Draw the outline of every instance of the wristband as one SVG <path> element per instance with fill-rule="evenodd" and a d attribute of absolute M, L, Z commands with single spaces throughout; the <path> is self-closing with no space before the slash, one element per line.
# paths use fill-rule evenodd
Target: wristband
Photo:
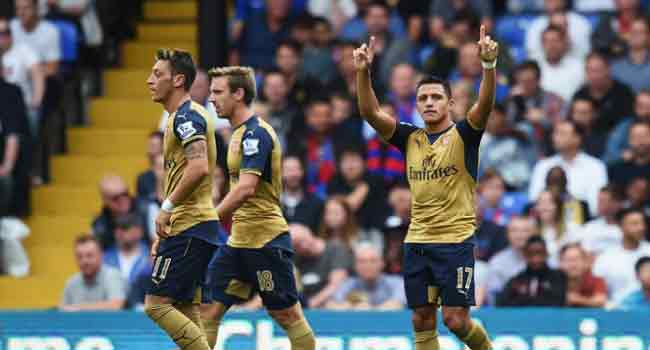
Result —
<path fill-rule="evenodd" d="M 496 68 L 497 62 L 496 58 L 495 60 L 491 62 L 481 61 L 481 66 L 482 64 L 483 69 L 492 69 Z"/>
<path fill-rule="evenodd" d="M 168 199 L 165 199 L 162 204 L 161 206 L 161 210 L 162 210 L 169 213 L 173 211 L 175 207 L 173 203 Z"/>

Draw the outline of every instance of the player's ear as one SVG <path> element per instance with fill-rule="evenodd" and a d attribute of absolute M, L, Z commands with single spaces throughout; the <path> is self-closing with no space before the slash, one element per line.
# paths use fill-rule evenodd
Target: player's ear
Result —
<path fill-rule="evenodd" d="M 236 100 L 242 102 L 244 101 L 245 93 L 244 89 L 242 88 L 237 88 L 234 93 L 233 95 L 235 96 Z"/>
<path fill-rule="evenodd" d="M 183 87 L 183 86 L 185 83 L 185 75 L 183 74 L 177 74 L 173 75 L 173 85 L 176 89 L 177 88 Z"/>
<path fill-rule="evenodd" d="M 455 101 L 451 96 L 447 97 L 449 98 L 448 106 L 451 108 L 452 107 L 455 105 Z"/>

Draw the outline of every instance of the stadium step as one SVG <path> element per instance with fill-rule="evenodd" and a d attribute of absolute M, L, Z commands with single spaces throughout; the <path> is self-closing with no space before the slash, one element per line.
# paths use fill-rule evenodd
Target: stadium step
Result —
<path fill-rule="evenodd" d="M 193 57 L 197 57 L 198 52 L 196 43 L 185 42 L 181 41 L 170 41 L 172 42 L 158 43 L 128 42 L 124 44 L 123 51 L 123 61 L 126 67 L 131 68 L 151 69 L 151 68 L 154 63 L 154 58 L 157 51 L 160 47 L 171 48 L 176 48 L 189 51 Z"/>
<path fill-rule="evenodd" d="M 104 76 L 106 97 L 115 98 L 138 98 L 143 104 L 148 103 L 154 105 L 151 100 L 151 96 L 150 91 L 146 83 L 146 81 L 151 71 L 151 67 L 153 63 L 153 52 L 150 56 L 149 66 L 138 70 L 112 70 L 105 72 Z"/>
<path fill-rule="evenodd" d="M 90 219 L 99 213 L 101 206 L 101 199 L 96 186 L 88 186 L 50 185 L 35 188 L 32 193 L 33 212 L 37 215 L 54 215 L 62 216 L 71 215 L 88 217 Z"/>
<path fill-rule="evenodd" d="M 147 21 L 156 21 L 165 20 L 169 21 L 186 20 L 184 21 L 196 19 L 198 12 L 198 6 L 197 1 L 186 0 L 184 1 L 149 1 L 144 4 L 144 16 Z"/>
<path fill-rule="evenodd" d="M 124 156 L 131 155 L 144 154 L 147 146 L 149 130 L 119 129 L 109 130 L 98 128 L 89 128 L 79 129 L 71 129 L 68 134 L 68 138 L 71 155 L 88 155 L 93 156 L 120 155 Z"/>
<path fill-rule="evenodd" d="M 68 276 L 63 277 L 56 275 L 49 276 L 41 274 L 39 275 L 33 275 L 19 280 L 9 277 L 0 277 L 0 308 L 5 309 L 43 309 L 55 307 L 60 303 L 65 282 Z"/>
<path fill-rule="evenodd" d="M 26 223 L 30 228 L 32 233 L 25 241 L 25 246 L 29 248 L 41 246 L 62 245 L 67 247 L 71 245 L 73 241 L 79 234 L 89 232 L 92 219 L 86 216 L 50 215 L 37 215 L 29 218 Z"/>
<path fill-rule="evenodd" d="M 99 158 L 94 156 L 83 156 L 85 155 L 57 157 L 53 159 L 52 164 L 53 180 L 57 185 L 88 186 L 97 186 L 99 182 L 105 174 L 116 174 L 127 180 L 136 179 L 137 175 L 146 169 L 148 165 L 143 149 L 141 156 L 107 156 Z"/>
<path fill-rule="evenodd" d="M 196 24 L 183 24 L 185 23 L 177 24 L 144 23 L 146 24 L 138 24 L 138 41 L 143 42 L 165 43 L 169 40 L 172 41 L 195 42 L 197 41 L 198 31 Z"/>
<path fill-rule="evenodd" d="M 137 129 L 156 130 L 159 124 L 163 110 L 159 104 L 154 103 L 149 99 L 108 98 L 107 97 L 94 99 L 90 104 L 90 123 L 93 128 L 112 129 Z"/>

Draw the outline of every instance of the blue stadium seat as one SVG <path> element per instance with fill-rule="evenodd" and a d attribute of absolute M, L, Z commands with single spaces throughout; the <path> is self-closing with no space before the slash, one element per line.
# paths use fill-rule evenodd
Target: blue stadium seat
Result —
<path fill-rule="evenodd" d="M 49 21 L 56 26 L 59 31 L 60 35 L 60 42 L 63 62 L 72 64 L 76 62 L 78 58 L 78 49 L 80 41 L 80 36 L 76 26 L 72 23 L 68 21 L 60 20 Z"/>
<path fill-rule="evenodd" d="M 515 63 L 517 64 L 522 62 L 527 58 L 527 54 L 525 46 L 521 45 L 522 46 L 510 46 L 508 51 L 514 62 Z"/>
<path fill-rule="evenodd" d="M 526 29 L 537 16 L 535 15 L 525 14 L 527 15 L 508 15 L 500 17 L 496 20 L 495 31 L 496 37 L 514 47 L 524 47 L 525 41 Z"/>

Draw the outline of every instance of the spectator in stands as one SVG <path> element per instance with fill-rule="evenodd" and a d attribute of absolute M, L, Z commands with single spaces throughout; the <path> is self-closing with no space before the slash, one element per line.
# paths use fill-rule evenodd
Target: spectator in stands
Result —
<path fill-rule="evenodd" d="M 479 176 L 483 176 L 489 169 L 498 169 L 500 174 L 505 182 L 509 186 L 517 191 L 522 191 L 527 189 L 529 180 L 534 166 L 537 159 L 537 152 L 535 146 L 526 133 L 516 129 L 506 119 L 504 108 L 502 105 L 496 105 L 488 121 L 480 146 Z"/>
<path fill-rule="evenodd" d="M 618 306 L 619 310 L 620 309 L 638 312 L 646 312 L 650 311 L 650 256 L 643 256 L 636 262 L 635 267 L 636 275 L 640 285 L 638 289 L 625 296 Z"/>
<path fill-rule="evenodd" d="M 140 207 L 142 207 L 146 220 L 143 225 L 145 232 L 149 232 L 149 236 L 144 238 L 152 242 L 157 238 L 155 227 L 155 221 L 159 213 L 162 203 L 164 200 L 164 183 L 165 179 L 164 168 L 164 159 L 162 154 L 158 154 L 153 157 L 152 164 L 154 187 L 153 192 L 144 197 L 140 196 L 137 198 Z M 216 190 L 217 186 L 215 182 L 215 187 L 212 189 Z M 216 168 L 221 169 L 218 165 Z M 215 169 L 215 175 L 217 172 Z"/>
<path fill-rule="evenodd" d="M 566 31 L 556 26 L 550 25 L 542 32 L 541 39 L 543 50 L 543 55 L 537 58 L 541 73 L 541 85 L 544 90 L 555 93 L 561 97 L 566 101 L 570 101 L 574 94 L 585 81 L 585 64 L 582 58 L 575 57 L 568 54 L 569 46 L 568 38 Z M 563 79 L 557 79 L 557 77 L 563 77 Z"/>
<path fill-rule="evenodd" d="M 643 90 L 650 89 L 650 82 L 646 77 L 650 76 L 650 24 L 647 19 L 643 17 L 639 17 L 632 22 L 629 36 L 627 40 L 628 46 L 628 51 L 627 55 L 612 62 L 611 69 L 611 73 L 613 78 L 630 87 L 637 93 Z"/>
<path fill-rule="evenodd" d="M 283 156 L 282 165 L 282 175 L 284 190 L 281 196 L 281 202 L 284 216 L 289 224 L 296 223 L 307 226 L 313 232 L 317 232 L 321 220 L 323 208 L 323 202 L 319 198 L 305 190 L 304 175 L 304 166 L 301 159 L 297 156 L 293 155 Z"/>
<path fill-rule="evenodd" d="M 349 248 L 355 246 L 361 239 L 361 232 L 354 216 L 354 213 L 344 197 L 339 195 L 334 195 L 327 198 L 324 204 L 322 219 L 321 223 L 317 232 L 317 236 L 327 241 L 336 241 Z"/>
<path fill-rule="evenodd" d="M 508 241 L 506 236 L 505 227 L 508 224 L 500 225 L 495 223 L 484 218 L 483 210 L 481 210 L 481 196 L 475 196 L 476 216 L 476 224 L 477 228 L 475 232 L 475 259 L 485 262 L 489 261 L 492 257 L 504 249 L 508 247 Z M 493 177 L 493 183 L 498 182 Z M 483 179 L 481 179 L 481 183 L 483 183 Z M 485 267 L 487 271 L 487 265 Z"/>
<path fill-rule="evenodd" d="M 482 68 L 479 55 L 479 46 L 474 42 L 469 42 L 460 46 L 458 53 L 458 61 L 457 68 L 450 73 L 449 80 L 452 84 L 458 81 L 467 81 L 473 85 L 473 90 L 475 95 L 478 96 L 479 88 L 481 80 Z M 498 81 L 497 80 L 496 89 L 496 103 L 503 103 L 509 92 L 507 86 Z"/>
<path fill-rule="evenodd" d="M 597 51 L 611 57 L 619 56 L 625 52 L 625 39 L 630 37 L 632 24 L 635 19 L 643 16 L 642 9 L 639 0 L 616 0 L 616 11 L 612 13 L 603 13 L 600 17 L 598 23 L 591 36 L 592 47 Z M 590 2 L 592 0 L 585 0 Z"/>
<path fill-rule="evenodd" d="M 296 252 L 295 263 L 296 267 L 300 273 L 301 281 L 304 288 L 304 294 L 309 308 L 321 308 L 327 303 L 336 291 L 347 278 L 352 266 L 352 257 L 348 247 L 337 241 L 327 241 L 314 235 L 307 227 L 299 224 L 291 224 L 290 230 L 293 246 Z"/>
<path fill-rule="evenodd" d="M 56 27 L 50 23 L 41 19 L 37 10 L 37 0 L 15 0 L 16 16 L 10 23 L 12 35 L 15 42 L 25 44 L 32 48 L 38 55 L 39 60 L 45 67 L 45 72 L 47 76 L 55 76 L 59 71 L 59 65 L 62 55 L 61 50 L 59 33 Z"/>
<path fill-rule="evenodd" d="M 561 166 L 555 166 L 550 169 L 546 177 L 546 191 L 548 191 L 561 202 L 560 203 L 563 210 L 562 214 L 564 219 L 563 221 L 566 229 L 570 231 L 577 225 L 582 225 L 586 221 L 590 219 L 590 215 L 588 205 L 585 201 L 580 200 L 571 195 L 568 191 L 567 186 L 567 174 Z"/>
<path fill-rule="evenodd" d="M 545 242 L 543 238 L 539 236 L 534 236 L 529 238 L 525 245 L 524 250 L 526 262 L 526 269 L 511 279 L 506 285 L 502 293 L 499 294 L 497 305 L 502 306 L 565 306 L 567 299 L 567 285 L 568 283 L 566 275 L 561 271 L 550 268 L 547 263 L 548 255 Z"/>
<path fill-rule="evenodd" d="M 609 135 L 607 142 L 607 149 L 604 157 L 604 161 L 609 164 L 612 164 L 623 159 L 625 155 L 624 151 L 628 151 L 627 157 L 630 157 L 628 138 L 629 140 L 629 132 L 631 125 L 635 122 L 641 122 L 650 123 L 650 90 L 645 90 L 637 93 L 635 100 L 634 115 L 633 117 L 629 117 L 618 123 L 614 129 Z"/>
<path fill-rule="evenodd" d="M 354 268 L 356 277 L 348 277 L 336 291 L 330 301 L 326 304 L 326 308 L 337 310 L 395 310 L 404 308 L 406 301 L 403 279 L 396 275 L 388 275 L 383 273 L 384 263 L 382 259 L 382 250 L 377 246 L 367 242 L 361 242 L 355 249 L 354 253 L 355 263 Z"/>
<path fill-rule="evenodd" d="M 24 106 L 20 90 L 15 85 L 5 82 L 2 73 L 2 62 L 0 62 L 0 93 L 3 109 L 0 113 L 0 217 L 8 215 L 12 206 L 13 201 L 16 197 L 17 184 L 19 184 L 21 175 L 17 166 L 17 162 L 19 159 L 21 144 L 21 138 L 24 138 L 24 132 L 21 132 L 21 119 L 24 119 Z"/>
<path fill-rule="evenodd" d="M 526 32 L 526 48 L 529 58 L 536 59 L 541 59 L 544 55 L 544 51 L 541 45 L 542 34 L 549 25 L 559 25 L 568 31 L 568 38 L 569 48 L 567 52 L 568 55 L 581 60 L 590 52 L 591 48 L 589 39 L 592 31 L 591 25 L 585 17 L 577 13 L 568 10 L 567 5 L 565 0 L 544 0 L 544 7 L 545 14 L 537 18 L 531 23 Z"/>
<path fill-rule="evenodd" d="M 334 132 L 334 123 L 331 117 L 332 108 L 328 100 L 317 99 L 310 102 L 306 108 L 306 120 L 308 132 L 298 140 L 288 145 L 290 153 L 305 155 L 306 163 L 306 178 L 307 188 L 310 193 L 316 194 L 319 198 L 324 199 L 326 195 L 327 184 L 334 176 L 336 172 L 336 153 L 338 145 L 347 144 L 346 139 L 337 139 L 332 136 Z"/>
<path fill-rule="evenodd" d="M 603 252 L 613 247 L 621 246 L 622 234 L 615 215 L 623 208 L 623 203 L 624 197 L 618 188 L 612 185 L 606 185 L 600 191 L 598 196 L 597 215 L 594 219 L 588 222 L 573 233 L 574 238 L 580 242 L 585 251 L 591 255 L 591 261 Z"/>
<path fill-rule="evenodd" d="M 469 12 L 481 19 L 481 25 L 485 25 L 488 31 L 491 31 L 493 23 L 493 6 L 491 1 L 472 0 L 466 1 L 440 0 L 430 0 L 430 7 L 429 15 L 434 36 L 437 38 L 444 34 L 446 28 L 449 28 L 451 22 L 457 13 L 465 11 Z"/>
<path fill-rule="evenodd" d="M 405 63 L 392 67 L 392 72 L 390 78 L 390 88 L 387 95 L 388 100 L 395 110 L 398 118 L 399 122 L 406 122 L 423 127 L 422 119 L 418 117 L 415 107 L 415 87 L 417 83 L 416 78 L 417 73 L 412 65 Z"/>
<path fill-rule="evenodd" d="M 138 176 L 136 188 L 137 196 L 143 198 L 148 198 L 155 194 L 156 190 L 156 178 L 154 168 L 155 160 L 158 155 L 162 155 L 164 134 L 160 131 L 155 131 L 149 134 L 147 153 L 147 157 L 149 164 L 149 169 Z"/>
<path fill-rule="evenodd" d="M 315 16 L 320 16 L 324 22 L 331 23 L 332 29 L 335 32 L 339 32 L 347 20 L 355 16 L 358 10 L 354 0 L 309 0 L 307 8 L 309 13 Z"/>
<path fill-rule="evenodd" d="M 553 145 L 558 154 L 551 157 L 541 160 L 536 164 L 530 181 L 529 192 L 529 199 L 535 201 L 546 186 L 547 173 L 555 166 L 560 166 L 565 171 L 568 181 L 567 185 L 568 191 L 573 197 L 587 202 L 591 213 L 595 213 L 598 193 L 608 180 L 606 167 L 600 160 L 584 153 L 581 148 L 583 138 L 582 129 L 575 123 L 571 121 L 561 121 L 554 125 L 552 137 Z M 587 177 L 591 181 L 584 181 Z"/>
<path fill-rule="evenodd" d="M 395 216 L 387 218 L 386 224 L 382 231 L 384 235 L 384 249 L 385 271 L 386 273 L 397 274 L 401 274 L 403 265 L 403 243 L 408 230 L 408 221 L 403 220 Z"/>
<path fill-rule="evenodd" d="M 290 10 L 291 2 L 288 0 L 266 0 L 266 8 L 252 11 L 245 20 L 241 34 L 236 40 L 236 44 L 233 50 L 231 50 L 230 63 L 232 65 L 240 64 L 247 66 L 251 66 L 256 69 L 267 69 L 273 67 L 275 52 L 277 47 L 281 41 L 289 37 L 292 19 L 290 15 Z"/>
<path fill-rule="evenodd" d="M 593 268 L 594 275 L 603 278 L 607 283 L 610 300 L 618 300 L 630 290 L 638 286 L 638 282 L 635 277 L 634 264 L 640 257 L 650 255 L 650 244 L 643 239 L 647 229 L 646 218 L 644 214 L 641 210 L 634 208 L 621 210 L 617 217 L 622 233 L 622 244 L 618 246 L 610 247 L 596 258 Z"/>
<path fill-rule="evenodd" d="M 630 148 L 624 152 L 622 160 L 610 166 L 608 170 L 609 176 L 612 182 L 621 186 L 626 186 L 632 179 L 640 177 L 648 178 L 650 175 L 650 123 L 637 121 L 632 124 L 629 131 L 629 141 Z"/>
<path fill-rule="evenodd" d="M 309 98 L 322 93 L 323 88 L 320 82 L 316 79 L 306 74 L 302 68 L 303 61 L 302 52 L 302 47 L 296 42 L 292 40 L 285 40 L 279 44 L 276 51 L 275 60 L 277 66 L 279 70 L 284 76 L 286 80 L 288 89 L 288 97 L 292 104 L 301 106 L 305 104 Z"/>
<path fill-rule="evenodd" d="M 595 103 L 591 98 L 577 98 L 572 101 L 569 114 L 568 119 L 574 122 L 584 130 L 585 134 L 583 142 L 583 147 L 585 152 L 590 155 L 597 158 L 601 158 L 605 150 L 605 146 L 607 143 L 607 134 L 605 133 L 594 130 L 594 127 L 598 114 Z"/>
<path fill-rule="evenodd" d="M 134 213 L 144 219 L 144 210 L 140 207 L 140 203 L 130 196 L 127 185 L 122 178 L 117 175 L 107 175 L 100 181 L 99 190 L 102 199 L 103 205 L 100 215 L 93 220 L 92 227 L 93 235 L 97 238 L 103 249 L 107 249 L 111 247 L 115 244 L 115 221 L 117 217 L 130 213 Z"/>
<path fill-rule="evenodd" d="M 605 281 L 601 278 L 593 276 L 590 270 L 589 259 L 586 252 L 579 243 L 571 243 L 562 247 L 560 254 L 560 268 L 566 274 L 568 281 L 566 296 L 566 302 L 567 306 L 576 307 L 585 307 L 600 308 L 604 307 L 607 300 L 607 287 Z"/>
<path fill-rule="evenodd" d="M 151 266 L 149 263 L 149 249 L 143 234 L 143 224 L 138 216 L 133 214 L 127 214 L 117 218 L 115 224 L 115 234 L 116 242 L 115 246 L 106 250 L 103 257 L 103 263 L 119 270 L 123 279 L 130 285 L 134 283 L 141 270 L 151 272 Z"/>
<path fill-rule="evenodd" d="M 502 170 L 498 166 L 487 170 L 480 178 L 478 193 L 479 209 L 482 219 L 496 224 L 502 226 L 507 226 L 511 217 L 522 214 L 527 203 L 527 199 L 525 194 L 517 192 L 506 192 L 506 184 L 501 174 L 497 169 Z"/>
<path fill-rule="evenodd" d="M 387 143 L 364 121 L 363 128 L 364 139 L 366 137 L 366 168 L 369 174 L 377 176 L 383 177 L 385 185 L 389 186 L 398 182 L 404 177 L 405 169 L 405 162 L 404 157 L 400 151 L 395 147 Z M 380 108 L 385 111 L 395 119 L 397 114 L 393 105 L 386 103 L 380 105 Z"/>
<path fill-rule="evenodd" d="M 386 27 L 390 33 L 391 36 L 400 39 L 404 37 L 406 32 L 404 22 L 397 12 L 393 11 L 386 5 L 386 1 L 380 0 L 354 0 L 356 7 L 356 16 L 352 17 L 344 24 L 339 36 L 343 39 L 347 40 L 360 41 L 364 40 L 370 35 L 374 35 L 373 31 L 378 27 Z"/>
<path fill-rule="evenodd" d="M 42 105 L 45 92 L 45 73 L 38 54 L 29 46 L 16 42 L 13 39 L 8 19 L 0 17 L 0 56 L 4 71 L 3 75 L 6 81 L 18 85 L 22 92 L 25 104 L 29 108 L 30 114 L 37 115 Z"/>
<path fill-rule="evenodd" d="M 387 198 L 389 198 L 387 202 L 390 208 L 391 213 L 386 220 L 384 227 L 389 226 L 397 226 L 395 225 L 387 225 L 390 220 L 397 222 L 401 225 L 406 225 L 410 222 L 411 200 L 412 199 L 410 190 L 408 184 L 401 182 L 394 185 L 389 191 Z"/>
<path fill-rule="evenodd" d="M 615 10 L 615 0 L 573 0 L 573 6 L 576 11 L 583 12 L 591 12 L 604 11 L 611 12 Z"/>
<path fill-rule="evenodd" d="M 118 270 L 109 266 L 102 264 L 102 249 L 97 239 L 89 235 L 83 235 L 75 240 L 75 255 L 80 272 L 72 276 L 66 283 L 61 303 L 59 307 L 61 311 L 120 310 L 123 306 L 126 294 L 126 284 Z"/>
<path fill-rule="evenodd" d="M 644 177 L 639 177 L 631 180 L 629 184 L 625 188 L 625 197 L 624 208 L 640 208 L 646 216 L 650 216 L 650 180 Z M 647 233 L 648 239 L 650 240 L 649 232 Z"/>
<path fill-rule="evenodd" d="M 342 195 L 345 201 L 356 217 L 361 227 L 368 229 L 374 228 L 378 229 L 382 227 L 386 218 L 389 213 L 385 202 L 386 196 L 382 179 L 373 175 L 367 173 L 363 156 L 362 150 L 350 147 L 342 150 L 339 156 L 339 161 L 338 172 L 328 184 L 327 191 L 328 195 Z"/>
<path fill-rule="evenodd" d="M 632 115 L 634 103 L 634 94 L 629 87 L 612 78 L 608 61 L 604 56 L 598 53 L 592 53 L 587 57 L 586 66 L 586 74 L 587 82 L 574 94 L 574 99 L 585 97 L 589 97 L 594 100 L 599 111 L 599 115 L 594 126 L 594 130 L 600 132 L 608 132 L 619 122 L 624 118 Z"/>
<path fill-rule="evenodd" d="M 487 285 L 488 301 L 491 305 L 495 303 L 497 294 L 501 292 L 503 288 L 510 279 L 522 271 L 526 266 L 526 262 L 524 259 L 524 247 L 528 239 L 532 236 L 538 234 L 538 228 L 536 222 L 531 218 L 518 216 L 512 218 L 507 228 L 507 235 L 509 246 L 495 255 L 489 260 Z"/>
<path fill-rule="evenodd" d="M 569 238 L 569 232 L 576 229 L 579 225 L 568 225 L 573 223 L 566 215 L 565 205 L 560 197 L 551 191 L 543 191 L 535 203 L 534 210 L 540 229 L 540 234 L 545 240 L 546 249 L 549 255 L 548 260 L 549 266 L 556 268 L 559 264 L 559 253 L 561 246 L 568 242 Z"/>
<path fill-rule="evenodd" d="M 356 97 L 356 71 L 353 60 L 353 52 L 357 47 L 357 43 L 352 41 L 343 41 L 334 46 L 332 55 L 337 68 L 336 74 L 326 87 L 327 90 L 333 93 L 336 92 L 342 93 L 349 96 Z M 381 92 L 377 91 L 378 96 L 382 96 Z M 380 84 L 378 87 L 383 88 Z"/>
<path fill-rule="evenodd" d="M 334 35 L 332 25 L 325 19 L 321 17 L 317 17 L 313 19 L 313 37 L 310 46 L 304 48 L 303 53 L 303 62 L 309 62 L 309 64 L 303 64 L 302 68 L 305 73 L 315 78 L 319 79 L 321 84 L 325 85 L 331 82 L 336 74 L 336 67 L 333 59 L 332 42 Z M 342 0 L 345 1 L 352 1 L 350 0 Z"/>
<path fill-rule="evenodd" d="M 298 136 L 300 131 L 293 128 L 299 128 L 301 123 L 299 107 L 289 99 L 289 88 L 286 76 L 277 70 L 270 70 L 265 74 L 263 88 L 262 86 L 263 95 L 269 107 L 269 113 L 268 120 L 278 135 L 281 144 L 287 146 L 287 139 L 290 139 L 290 134 L 295 132 Z"/>

